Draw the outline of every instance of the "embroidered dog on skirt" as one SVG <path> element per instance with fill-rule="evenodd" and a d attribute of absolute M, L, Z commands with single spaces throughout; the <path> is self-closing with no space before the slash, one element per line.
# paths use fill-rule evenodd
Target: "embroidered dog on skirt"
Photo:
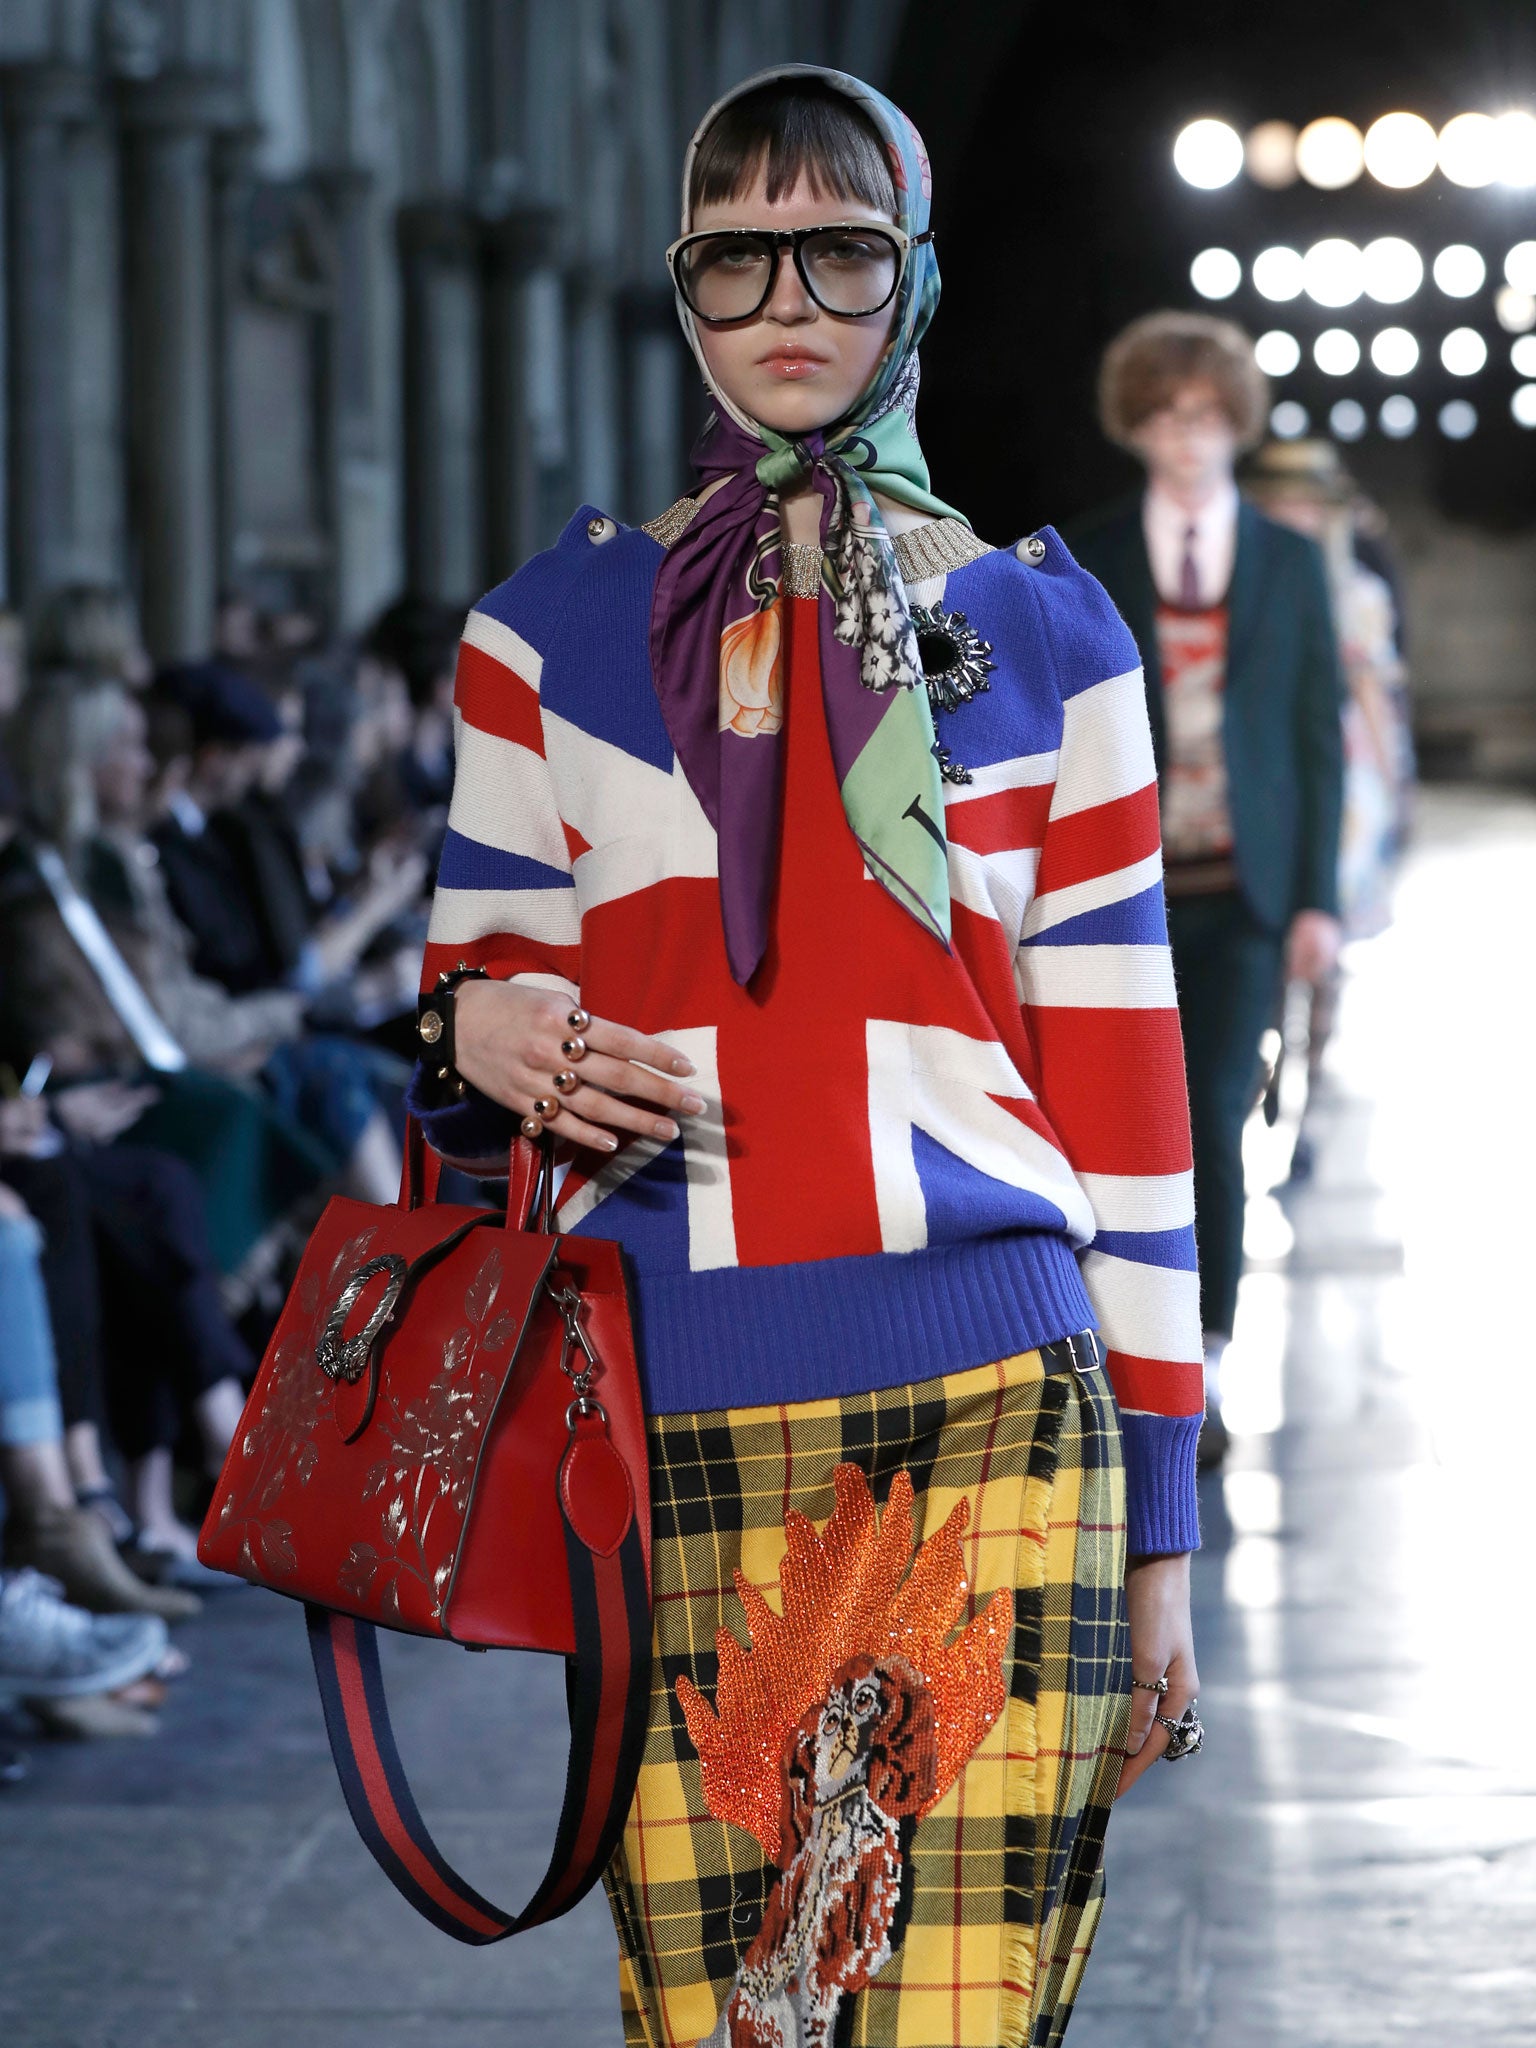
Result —
<path fill-rule="evenodd" d="M 1003 1659 L 1012 1622 L 1012 1591 L 1001 1589 L 952 1642 L 946 1640 L 968 1598 L 961 1539 L 970 1515 L 964 1499 L 914 1556 L 911 1478 L 898 1472 L 881 1518 L 860 1468 L 845 1463 L 834 1470 L 835 1512 L 822 1533 L 798 1512 L 787 1516 L 778 1614 L 738 1571 L 735 1578 L 753 1642 L 750 1652 L 721 1630 L 716 1712 L 685 1677 L 677 1682 L 677 1695 L 701 1760 L 704 1796 L 711 1813 L 753 1832 L 780 1873 L 707 2048 L 830 2048 L 840 2006 L 883 1969 L 900 1937 L 911 1872 L 908 1850 L 917 1821 L 942 1797 L 1005 1705 Z"/>

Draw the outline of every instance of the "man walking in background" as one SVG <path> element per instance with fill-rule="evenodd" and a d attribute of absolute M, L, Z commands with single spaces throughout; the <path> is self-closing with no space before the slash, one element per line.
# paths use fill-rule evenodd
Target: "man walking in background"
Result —
<path fill-rule="evenodd" d="M 1107 349 L 1100 377 L 1100 418 L 1107 437 L 1138 456 L 1148 471 L 1145 492 L 1085 523 L 1072 539 L 1079 559 L 1109 590 L 1141 648 L 1159 775 L 1169 926 L 1188 1065 L 1206 1386 L 1201 1465 L 1219 1464 L 1228 1443 L 1221 1412 L 1220 1365 L 1232 1331 L 1243 1244 L 1242 1129 L 1257 1092 L 1259 1045 L 1284 979 L 1316 983 L 1333 968 L 1339 944 L 1337 869 L 1342 784 L 1341 679 L 1322 554 L 1314 543 L 1268 519 L 1239 497 L 1233 465 L 1263 433 L 1269 395 L 1248 337 L 1234 324 L 1197 313 L 1157 312 L 1132 323 Z"/>

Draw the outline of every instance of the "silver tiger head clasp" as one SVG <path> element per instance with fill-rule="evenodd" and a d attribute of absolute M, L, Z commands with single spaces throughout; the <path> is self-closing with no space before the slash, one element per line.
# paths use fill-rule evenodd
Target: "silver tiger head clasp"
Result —
<path fill-rule="evenodd" d="M 321 1371 L 333 1380 L 353 1384 L 364 1374 L 374 1345 L 389 1320 L 405 1284 L 409 1268 L 405 1259 L 397 1254 L 384 1254 L 363 1264 L 344 1285 L 331 1308 L 316 1347 L 316 1361 Z M 363 1328 L 351 1337 L 344 1336 L 346 1321 L 369 1283 L 380 1275 L 387 1275 L 387 1283 Z"/>

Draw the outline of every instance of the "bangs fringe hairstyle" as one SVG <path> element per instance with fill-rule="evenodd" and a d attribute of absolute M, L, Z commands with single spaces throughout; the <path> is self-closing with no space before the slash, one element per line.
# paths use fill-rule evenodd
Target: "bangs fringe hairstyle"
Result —
<path fill-rule="evenodd" d="M 1214 388 L 1242 449 L 1254 447 L 1263 437 L 1269 411 L 1270 389 L 1256 362 L 1251 337 L 1233 322 L 1194 312 L 1161 311 L 1143 316 L 1126 327 L 1105 350 L 1098 389 L 1100 421 L 1108 439 L 1128 449 L 1136 432 L 1151 415 L 1170 402 L 1181 388 L 1195 381 L 1208 381 Z"/>
<path fill-rule="evenodd" d="M 731 103 L 720 113 L 700 142 L 691 167 L 688 200 L 690 221 L 701 206 L 737 199 L 763 170 L 769 204 L 792 192 L 802 177 L 816 197 L 860 201 L 894 219 L 897 212 L 895 188 L 886 148 L 875 125 L 845 96 L 818 82 L 769 83 Z"/>

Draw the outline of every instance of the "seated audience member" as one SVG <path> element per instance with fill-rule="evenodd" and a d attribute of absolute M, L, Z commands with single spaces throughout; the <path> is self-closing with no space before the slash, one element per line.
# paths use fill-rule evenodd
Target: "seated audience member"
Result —
<path fill-rule="evenodd" d="M 392 848 L 372 861 L 361 884 L 324 914 L 311 897 L 303 854 L 281 799 L 303 750 L 300 702 L 294 693 L 277 707 L 238 672 L 207 662 L 168 671 L 155 695 L 183 711 L 190 731 L 191 761 L 178 763 L 168 750 L 175 730 L 151 703 L 151 741 L 164 787 L 154 834 L 173 907 L 195 940 L 194 964 L 236 993 L 285 984 L 313 997 L 349 981 L 381 932 L 422 897 L 427 868 L 418 853 Z"/>
<path fill-rule="evenodd" d="M 174 1064 L 231 1080 L 259 1077 L 288 1120 L 364 1200 L 388 1201 L 398 1183 L 400 1148 L 374 1093 L 374 1063 L 345 1042 L 304 1038 L 305 996 L 277 988 L 237 996 L 193 970 L 189 937 L 171 907 L 154 846 L 144 835 L 147 798 L 156 767 L 145 743 L 147 724 L 142 706 L 113 685 L 99 685 L 29 702 L 23 730 L 29 753 L 27 791 L 44 838 L 54 845 L 150 1009 L 160 1034 L 174 1045 Z M 93 1019 L 98 1041 L 88 1051 L 81 1043 L 78 965 L 72 998 L 18 938 L 8 949 L 25 983 L 34 1032 L 58 1038 L 53 1048 L 61 1073 L 77 1075 L 94 1061 L 119 1073 L 138 1066 L 144 1048 L 100 988 L 84 1007 Z M 46 901 L 41 903 L 44 934 L 49 930 Z M 50 951 L 58 965 L 57 929 Z"/>
<path fill-rule="evenodd" d="M 410 703 L 411 731 L 407 744 L 397 757 L 396 768 L 404 798 L 420 814 L 446 813 L 453 780 L 453 709 L 456 662 L 464 610 L 434 600 L 405 596 L 383 611 L 362 642 L 359 667 L 365 674 L 371 666 L 402 683 Z"/>
<path fill-rule="evenodd" d="M 31 670 L 43 688 L 53 690 L 64 684 L 115 682 L 132 691 L 148 686 L 154 669 L 144 646 L 136 609 L 127 592 L 119 585 L 78 582 L 53 592 L 39 614 L 31 645 Z"/>
<path fill-rule="evenodd" d="M 186 1663 L 168 1646 L 165 1621 L 152 1614 L 94 1614 L 65 1600 L 56 1580 L 31 1568 L 0 1567 L 0 1700 L 20 1700 L 36 1718 L 55 1732 L 80 1736 L 153 1734 L 155 1719 L 136 1700 L 147 1691 L 151 1700 L 164 1696 L 157 1675 L 175 1675 Z M 19 1775 L 15 1752 L 0 1749 L 0 1779 Z"/>
<path fill-rule="evenodd" d="M 6 1336 L 0 1347 L 0 1483 L 5 1495 L 4 1559 L 10 1566 L 32 1565 L 60 1582 L 66 1599 L 93 1612 L 159 1614 L 165 1621 L 184 1619 L 197 1612 L 198 1600 L 185 1590 L 148 1585 L 123 1562 L 104 1518 L 78 1502 L 65 1439 L 65 1422 L 48 1300 L 41 1270 L 45 1241 L 41 1226 L 11 1185 L 0 1179 L 0 1325 Z"/>

